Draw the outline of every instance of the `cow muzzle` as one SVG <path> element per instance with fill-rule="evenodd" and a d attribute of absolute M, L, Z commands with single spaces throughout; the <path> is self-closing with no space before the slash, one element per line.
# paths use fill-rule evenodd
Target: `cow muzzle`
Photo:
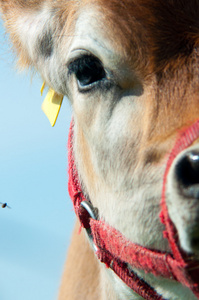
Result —
<path fill-rule="evenodd" d="M 169 214 L 170 218 L 175 226 L 178 234 L 179 243 L 182 248 L 186 253 L 199 257 L 199 144 L 195 144 L 185 150 L 177 156 L 173 163 L 168 175 L 168 184 L 166 200 Z"/>

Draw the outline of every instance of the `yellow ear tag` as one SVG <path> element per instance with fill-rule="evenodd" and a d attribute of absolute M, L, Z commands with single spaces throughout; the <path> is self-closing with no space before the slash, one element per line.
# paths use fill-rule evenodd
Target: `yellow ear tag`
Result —
<path fill-rule="evenodd" d="M 63 95 L 57 94 L 53 89 L 49 89 L 49 90 L 42 104 L 42 109 L 48 118 L 50 122 L 51 126 L 54 126 L 55 124 L 59 113 L 63 98 Z M 43 91 L 45 87 L 45 83 L 43 83 L 41 90 L 41 96 L 43 93 Z"/>

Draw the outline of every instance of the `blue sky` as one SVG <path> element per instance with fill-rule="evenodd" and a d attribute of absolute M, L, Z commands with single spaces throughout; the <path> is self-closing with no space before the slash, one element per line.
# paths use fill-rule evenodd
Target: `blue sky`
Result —
<path fill-rule="evenodd" d="M 4 33 L 2 22 L 0 22 L 0 146 L 0 202 L 7 202 L 11 209 L 0 207 L 0 300 L 55 300 L 57 296 L 67 250 L 74 222 L 74 214 L 67 190 L 67 142 L 68 130 L 71 117 L 71 109 L 65 97 L 55 128 L 51 127 L 49 121 L 40 108 L 44 98 L 39 94 L 42 82 L 38 76 L 32 77 L 26 72 L 20 74 L 16 69 L 15 58 L 10 50 L 10 45 Z"/>

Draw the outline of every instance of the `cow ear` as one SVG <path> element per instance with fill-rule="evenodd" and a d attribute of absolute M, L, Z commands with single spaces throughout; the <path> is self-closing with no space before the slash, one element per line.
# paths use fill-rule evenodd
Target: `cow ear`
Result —
<path fill-rule="evenodd" d="M 15 50 L 18 56 L 20 66 L 24 67 L 28 66 L 37 65 L 38 61 L 42 55 L 44 56 L 48 56 L 52 53 L 53 43 L 53 30 L 55 30 L 52 25 L 53 21 L 52 13 L 48 5 L 44 5 L 44 1 L 20 0 L 0 0 L 1 14 L 4 21 L 5 27 L 9 35 Z"/>
<path fill-rule="evenodd" d="M 75 16 L 77 9 L 74 4 L 74 1 L 32 0 L 0 0 L 0 5 L 5 26 L 13 45 L 19 59 L 19 66 L 24 67 L 33 67 L 41 76 L 48 86 L 55 90 L 57 93 L 65 95 L 67 94 L 67 84 L 66 59 L 67 51 L 74 35 L 73 33 Z"/>

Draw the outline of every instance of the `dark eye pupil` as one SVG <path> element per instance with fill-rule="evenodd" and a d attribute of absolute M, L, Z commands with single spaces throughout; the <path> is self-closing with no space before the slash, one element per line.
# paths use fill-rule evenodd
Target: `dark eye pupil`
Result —
<path fill-rule="evenodd" d="M 84 56 L 73 62 L 71 66 L 69 66 L 69 71 L 75 74 L 78 81 L 81 86 L 86 86 L 98 81 L 99 81 L 106 77 L 105 71 L 101 63 L 97 58 L 90 56 Z"/>

